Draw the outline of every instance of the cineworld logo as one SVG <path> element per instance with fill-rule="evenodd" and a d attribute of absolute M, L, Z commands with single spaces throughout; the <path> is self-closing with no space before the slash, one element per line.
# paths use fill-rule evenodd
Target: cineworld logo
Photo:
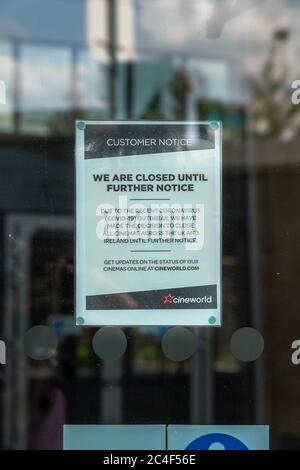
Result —
<path fill-rule="evenodd" d="M 212 296 L 194 297 L 187 297 L 175 296 L 170 293 L 164 296 L 162 302 L 165 304 L 183 304 L 181 303 L 188 304 L 209 304 L 213 302 L 213 300 Z"/>

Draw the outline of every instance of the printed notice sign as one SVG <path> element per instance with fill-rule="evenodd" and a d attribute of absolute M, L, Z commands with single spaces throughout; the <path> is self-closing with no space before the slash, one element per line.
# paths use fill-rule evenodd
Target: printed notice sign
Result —
<path fill-rule="evenodd" d="M 76 324 L 83 325 L 200 325 L 220 326 L 221 319 L 221 125 L 216 122 L 111 122 L 81 121 L 76 123 Z"/>

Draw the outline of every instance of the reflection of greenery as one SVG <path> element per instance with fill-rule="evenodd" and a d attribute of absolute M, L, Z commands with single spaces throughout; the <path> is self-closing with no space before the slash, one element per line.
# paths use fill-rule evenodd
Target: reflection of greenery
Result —
<path fill-rule="evenodd" d="M 157 345 L 151 344 L 140 346 L 135 350 L 134 360 L 136 369 L 141 371 L 148 372 L 156 372 L 160 371 L 161 367 L 161 358 L 160 351 Z"/>
<path fill-rule="evenodd" d="M 233 105 L 207 99 L 202 99 L 198 101 L 197 110 L 197 116 L 200 120 L 205 121 L 217 120 L 222 121 L 223 125 L 224 137 L 233 136 L 243 138 L 245 134 L 245 127 L 246 119 L 244 106 Z M 179 120 L 185 120 L 187 117 L 187 108 L 188 98 L 194 89 L 194 83 L 187 70 L 178 67 L 174 71 L 168 85 L 168 94 L 171 105 L 169 111 L 172 118 Z M 162 102 L 163 90 L 156 90 L 150 100 L 145 112 L 141 115 L 141 119 L 145 119 L 162 120 L 168 117 L 162 111 Z"/>
<path fill-rule="evenodd" d="M 192 81 L 188 74 L 187 74 L 185 70 L 181 69 L 176 69 L 170 82 L 170 92 L 173 98 L 174 104 L 174 109 L 173 107 L 174 114 L 174 118 L 179 120 L 183 120 L 186 118 L 187 112 L 186 108 L 187 104 L 187 99 L 190 92 L 192 91 L 193 87 Z"/>
<path fill-rule="evenodd" d="M 73 135 L 75 128 L 75 120 L 81 120 L 95 119 L 95 116 L 92 116 L 90 112 L 83 110 L 79 109 L 72 112 L 68 111 L 59 113 L 53 113 L 50 117 L 47 122 L 47 126 L 49 135 L 55 137 L 69 136 Z M 98 114 L 96 118 L 100 120 L 104 118 Z"/>
<path fill-rule="evenodd" d="M 188 74 L 182 69 L 177 68 L 174 72 L 168 86 L 168 90 L 173 104 L 173 109 L 169 109 L 174 119 L 183 120 L 186 118 L 186 105 L 188 96 L 192 89 L 192 82 Z M 162 111 L 162 90 L 156 90 L 150 100 L 145 112 L 141 115 L 141 119 L 158 120 L 166 119 L 165 115 Z"/>
<path fill-rule="evenodd" d="M 138 351 L 137 356 L 137 360 L 141 362 L 142 363 L 148 363 L 152 364 L 156 362 L 158 358 L 158 353 L 157 348 L 151 345 L 147 346 L 146 346 Z"/>
<path fill-rule="evenodd" d="M 161 120 L 165 119 L 164 113 L 161 110 L 161 93 L 158 91 L 156 91 L 150 100 L 148 105 L 145 111 L 141 116 L 141 119 L 148 120 Z"/>
<path fill-rule="evenodd" d="M 245 134 L 245 109 L 241 106 L 227 105 L 227 104 L 210 100 L 202 100 L 198 102 L 197 113 L 200 120 L 205 121 L 221 121 L 223 126 L 223 133 L 225 138 L 228 136 L 232 137 L 233 135 L 237 137 L 243 138 Z"/>
<path fill-rule="evenodd" d="M 163 353 L 159 342 L 150 337 L 143 337 L 143 341 L 136 345 L 134 352 L 134 358 L 133 360 L 135 373 L 140 374 L 146 374 L 150 373 L 161 374 L 165 373 L 170 374 L 175 374 L 179 372 L 186 373 L 190 370 L 190 361 L 186 361 L 183 363 L 175 362 L 168 359 Z"/>
<path fill-rule="evenodd" d="M 253 100 L 252 104 L 251 113 L 250 131 L 257 136 L 270 137 L 299 134 L 300 128 L 300 123 L 298 117 L 300 108 L 292 104 L 290 96 L 290 82 L 287 76 L 287 70 L 285 70 L 285 53 L 282 49 L 284 46 L 283 40 L 286 41 L 286 38 L 282 38 L 275 36 L 267 58 L 261 69 L 260 76 L 256 78 L 249 79 L 249 85 Z M 284 71 L 280 73 L 280 68 Z"/>

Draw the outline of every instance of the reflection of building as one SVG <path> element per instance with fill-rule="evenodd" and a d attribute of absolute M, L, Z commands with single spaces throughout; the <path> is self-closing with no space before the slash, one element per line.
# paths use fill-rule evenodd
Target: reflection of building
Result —
<path fill-rule="evenodd" d="M 59 329 L 60 347 L 54 363 L 38 364 L 28 360 L 19 347 L 26 328 L 36 324 L 48 324 L 52 321 L 64 331 L 70 318 L 74 314 L 72 280 L 69 267 L 73 265 L 73 199 L 74 195 L 73 132 L 75 118 L 109 118 L 112 95 L 109 80 L 111 71 L 110 32 L 102 16 L 107 5 L 101 2 L 96 5 L 103 10 L 99 17 L 100 44 L 87 49 L 82 24 L 73 38 L 66 32 L 53 38 L 8 37 L 4 50 L 8 65 L 7 74 L 11 75 L 7 113 L 0 116 L 0 127 L 4 131 L 0 137 L 0 174 L 5 177 L 1 185 L 1 221 L 7 246 L 4 289 L 6 334 L 13 361 L 7 365 L 7 389 L 4 397 L 5 409 L 4 443 L 7 447 L 26 448 L 30 390 L 39 380 L 48 380 L 54 373 L 60 377 L 68 404 L 68 422 L 76 423 L 115 422 L 188 422 L 221 421 L 246 422 L 251 419 L 248 401 L 253 394 L 248 385 L 252 383 L 252 375 L 231 358 L 228 348 L 228 339 L 247 295 L 245 287 L 247 280 L 247 257 L 245 244 L 239 241 L 245 239 L 244 193 L 242 181 L 243 170 L 225 162 L 224 175 L 225 196 L 223 201 L 225 225 L 224 234 L 224 284 L 226 288 L 224 317 L 231 320 L 222 330 L 209 336 L 198 331 L 200 348 L 193 360 L 183 364 L 172 363 L 163 356 L 160 345 L 161 332 L 129 329 L 129 347 L 122 364 L 99 366 L 91 348 L 92 329 L 66 334 Z M 149 57 L 137 58 L 134 53 L 134 44 L 131 27 L 116 34 L 115 83 L 116 115 L 121 118 L 173 119 L 174 96 L 170 91 L 170 82 L 179 66 L 176 58 Z M 209 104 L 204 112 L 201 108 L 201 94 L 195 93 L 192 110 L 197 118 L 198 108 L 205 118 L 221 119 L 220 111 Z M 95 31 L 97 39 L 97 17 L 96 12 L 89 30 L 89 46 Z M 130 3 L 124 0 L 119 14 L 131 16 Z M 209 78 L 215 69 L 206 64 L 199 68 Z M 187 95 L 187 90 L 179 91 L 177 109 Z M 189 72 L 189 61 L 185 61 L 183 69 Z M 7 190 L 7 178 L 14 191 Z M 219 101 L 219 95 L 213 95 L 215 102 Z M 10 274 L 17 279 L 11 284 Z M 228 101 L 226 113 L 232 104 Z M 239 410 L 234 404 L 239 400 Z"/>
<path fill-rule="evenodd" d="M 109 60 L 108 53 L 111 37 L 114 30 L 116 45 L 116 54 L 119 61 L 132 61 L 135 57 L 134 21 L 134 0 L 124 0 L 120 1 L 112 0 L 87 0 L 86 9 L 86 19 L 87 41 L 88 47 L 95 56 L 103 60 Z M 112 24 L 108 21 L 111 19 Z"/>

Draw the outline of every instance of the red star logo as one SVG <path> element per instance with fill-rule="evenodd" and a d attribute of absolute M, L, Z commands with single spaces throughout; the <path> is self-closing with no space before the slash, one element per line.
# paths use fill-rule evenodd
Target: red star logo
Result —
<path fill-rule="evenodd" d="M 175 296 L 169 293 L 170 294 L 165 295 L 163 299 L 163 303 L 166 304 L 171 304 L 173 299 Z"/>

